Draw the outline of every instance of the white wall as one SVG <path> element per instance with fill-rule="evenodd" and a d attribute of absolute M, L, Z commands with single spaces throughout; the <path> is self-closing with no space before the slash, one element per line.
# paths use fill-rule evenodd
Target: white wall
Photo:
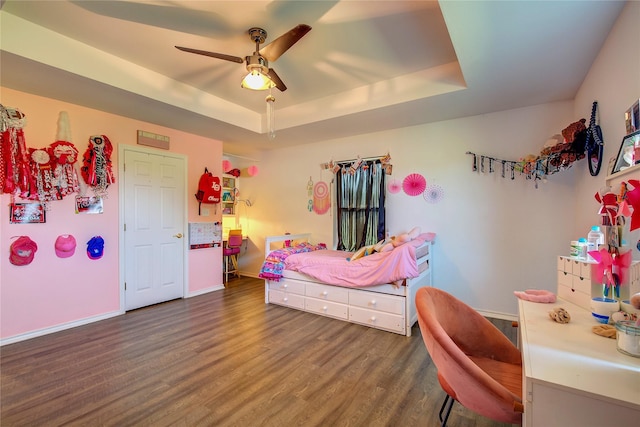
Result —
<path fill-rule="evenodd" d="M 412 172 L 423 174 L 429 183 L 441 185 L 445 195 L 441 203 L 429 204 L 421 197 L 409 197 L 403 193 L 389 194 L 387 201 L 388 228 L 392 235 L 406 232 L 414 226 L 437 233 L 434 260 L 434 284 L 460 297 L 476 308 L 501 314 L 516 314 L 516 302 L 512 290 L 531 288 L 553 289 L 555 285 L 555 255 L 566 252 L 571 238 L 563 212 L 572 212 L 574 201 L 574 168 L 551 177 L 536 189 L 532 181 L 517 175 L 515 180 L 501 178 L 500 173 L 482 174 L 471 170 L 472 160 L 467 151 L 515 160 L 528 153 L 537 153 L 549 137 L 571 121 L 573 104 L 565 102 L 443 122 L 280 150 L 265 155 L 261 164 L 263 179 L 242 181 L 243 194 L 253 193 L 255 220 L 249 238 L 260 245 L 265 235 L 289 232 L 312 232 L 316 241 L 332 242 L 332 218 L 329 214 L 322 216 L 308 212 L 307 181 L 330 181 L 333 176 L 319 167 L 322 162 L 391 153 L 394 173 L 390 178 L 401 180 Z M 246 254 L 244 261 L 248 271 L 257 272 L 261 262 L 260 253 L 255 257 Z M 582 162 L 576 167 L 587 167 Z"/>
<path fill-rule="evenodd" d="M 598 223 L 597 206 L 592 197 L 604 183 L 607 159 L 615 155 L 624 132 L 623 113 L 640 94 L 640 68 L 637 52 L 637 24 L 640 20 L 640 3 L 629 2 L 600 53 L 575 101 L 548 104 L 331 141 L 267 152 L 260 164 L 260 179 L 242 179 L 242 193 L 255 203 L 248 213 L 249 250 L 240 259 L 244 274 L 257 275 L 262 261 L 264 236 L 289 232 L 312 232 L 316 242 L 332 243 L 333 218 L 329 214 L 320 216 L 307 210 L 307 184 L 309 179 L 331 181 L 331 174 L 319 168 L 325 161 L 391 154 L 394 166 L 392 178 L 402 180 L 408 173 L 422 173 L 428 182 L 443 186 L 445 197 L 439 204 L 428 204 L 421 198 L 412 198 L 401 193 L 389 195 L 387 201 L 388 228 L 394 235 L 416 226 L 438 233 L 434 254 L 434 285 L 450 292 L 475 308 L 497 316 L 517 314 L 517 302 L 512 291 L 531 288 L 556 290 L 556 256 L 568 254 L 569 241 L 585 235 L 590 226 Z M 596 98 L 601 104 L 600 118 L 606 141 L 604 169 L 598 177 L 590 177 L 585 160 L 576 163 L 569 170 L 553 175 L 536 189 L 533 182 L 517 175 L 515 180 L 501 178 L 500 173 L 484 174 L 471 172 L 472 157 L 464 153 L 468 151 L 514 161 L 529 153 L 537 155 L 548 138 L 579 118 L 589 118 L 592 102 Z"/>
<path fill-rule="evenodd" d="M 594 198 L 595 193 L 604 185 L 604 175 L 609 173 L 608 164 L 610 158 L 617 156 L 623 137 L 626 133 L 623 113 L 640 98 L 640 28 L 640 2 L 632 1 L 627 3 L 590 70 L 575 99 L 575 114 L 589 119 L 592 102 L 597 99 L 599 105 L 600 119 L 605 146 L 603 169 L 598 177 L 591 177 L 586 169 L 582 170 L 576 190 L 578 197 L 578 206 L 574 224 L 574 233 L 589 228 L 594 220 L 594 213 L 600 208 Z M 633 246 L 640 235 L 634 232 Z M 635 249 L 634 258 L 639 260 L 639 252 Z"/>

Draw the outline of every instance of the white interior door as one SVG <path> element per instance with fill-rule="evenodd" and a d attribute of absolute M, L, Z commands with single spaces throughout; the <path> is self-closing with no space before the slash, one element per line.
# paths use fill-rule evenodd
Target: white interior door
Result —
<path fill-rule="evenodd" d="M 125 311 L 183 297 L 184 293 L 184 228 L 185 158 L 158 154 L 138 150 L 133 148 L 124 150 L 124 196 L 123 200 L 124 236 L 124 254 L 123 261 L 125 289 Z"/>

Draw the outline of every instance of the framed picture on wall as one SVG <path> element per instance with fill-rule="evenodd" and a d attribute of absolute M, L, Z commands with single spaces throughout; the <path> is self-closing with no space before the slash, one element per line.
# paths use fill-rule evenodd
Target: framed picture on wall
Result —
<path fill-rule="evenodd" d="M 637 131 L 625 136 L 622 141 L 614 166 L 611 174 L 616 173 L 626 169 L 640 162 L 640 131 Z"/>
<path fill-rule="evenodd" d="M 10 203 L 10 223 L 15 224 L 40 223 L 46 223 L 46 211 L 43 204 L 38 203 Z"/>
<path fill-rule="evenodd" d="M 625 124 L 627 133 L 629 134 L 634 132 L 640 130 L 640 99 L 634 103 L 625 113 Z"/>

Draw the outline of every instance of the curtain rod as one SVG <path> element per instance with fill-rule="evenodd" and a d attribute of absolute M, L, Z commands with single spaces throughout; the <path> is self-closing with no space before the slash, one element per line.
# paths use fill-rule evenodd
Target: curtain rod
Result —
<path fill-rule="evenodd" d="M 386 155 L 381 155 L 383 156 L 378 156 L 370 157 L 360 158 L 360 160 L 364 161 L 375 160 L 379 160 L 383 159 Z M 339 160 L 334 163 L 347 163 L 355 161 L 359 159 L 348 159 L 350 160 Z"/>

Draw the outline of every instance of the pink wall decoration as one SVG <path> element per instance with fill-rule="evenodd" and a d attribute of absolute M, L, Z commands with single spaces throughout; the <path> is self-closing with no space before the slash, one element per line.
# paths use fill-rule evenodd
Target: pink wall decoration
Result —
<path fill-rule="evenodd" d="M 329 190 L 327 184 L 323 181 L 319 181 L 314 185 L 313 192 L 313 211 L 317 214 L 321 215 L 326 213 L 330 207 L 330 195 Z"/>
<path fill-rule="evenodd" d="M 394 179 L 393 179 L 388 182 L 387 187 L 387 191 L 392 194 L 394 194 L 398 193 L 401 189 L 402 188 L 401 184 L 398 180 Z"/>
<path fill-rule="evenodd" d="M 421 174 L 413 173 L 407 176 L 403 181 L 402 187 L 405 193 L 410 196 L 417 196 L 423 193 L 426 187 L 426 180 Z"/>
<path fill-rule="evenodd" d="M 442 187 L 438 185 L 430 184 L 432 185 L 428 185 L 423 194 L 423 196 L 426 202 L 433 204 L 440 202 L 444 196 L 444 191 Z"/>
<path fill-rule="evenodd" d="M 248 175 L 252 177 L 257 175 L 259 173 L 259 169 L 257 166 L 253 165 L 248 167 Z"/>
<path fill-rule="evenodd" d="M 223 160 L 222 163 L 223 172 L 227 173 L 228 171 L 232 169 L 232 166 L 230 161 L 228 160 Z"/>
<path fill-rule="evenodd" d="M 96 215 L 76 214 L 75 194 L 50 202 L 45 224 L 10 223 L 8 216 L 11 194 L 0 194 L 0 204 L 5 211 L 0 215 L 0 321 L 0 339 L 4 342 L 8 340 L 19 340 L 121 314 L 120 296 L 121 292 L 119 254 L 119 180 L 109 187 L 109 197 L 103 200 L 103 213 Z M 2 103 L 20 109 L 30 120 L 24 130 L 27 148 L 40 148 L 54 142 L 58 111 L 67 111 L 70 118 L 70 129 L 79 152 L 83 152 L 88 146 L 90 136 L 104 132 L 108 134 L 114 148 L 112 156 L 114 174 L 119 171 L 118 145 L 131 142 L 138 129 L 145 129 L 186 142 L 171 148 L 171 152 L 183 154 L 188 158 L 186 191 L 197 188 L 199 178 L 206 165 L 222 162 L 222 142 L 87 108 L 2 87 Z M 195 295 L 222 288 L 222 251 L 220 247 L 187 252 L 188 278 L 184 296 Z M 9 261 L 11 236 L 27 235 L 39 245 L 33 261 L 28 265 L 16 266 Z M 62 258 L 56 254 L 56 241 L 60 235 L 73 235 L 78 245 L 72 255 Z M 104 238 L 104 253 L 100 259 L 90 259 L 87 255 L 87 242 L 97 234 Z M 188 222 L 203 221 L 198 215 L 198 202 L 193 196 L 187 199 Z M 217 217 L 208 218 L 211 222 L 222 219 L 219 210 Z"/>

